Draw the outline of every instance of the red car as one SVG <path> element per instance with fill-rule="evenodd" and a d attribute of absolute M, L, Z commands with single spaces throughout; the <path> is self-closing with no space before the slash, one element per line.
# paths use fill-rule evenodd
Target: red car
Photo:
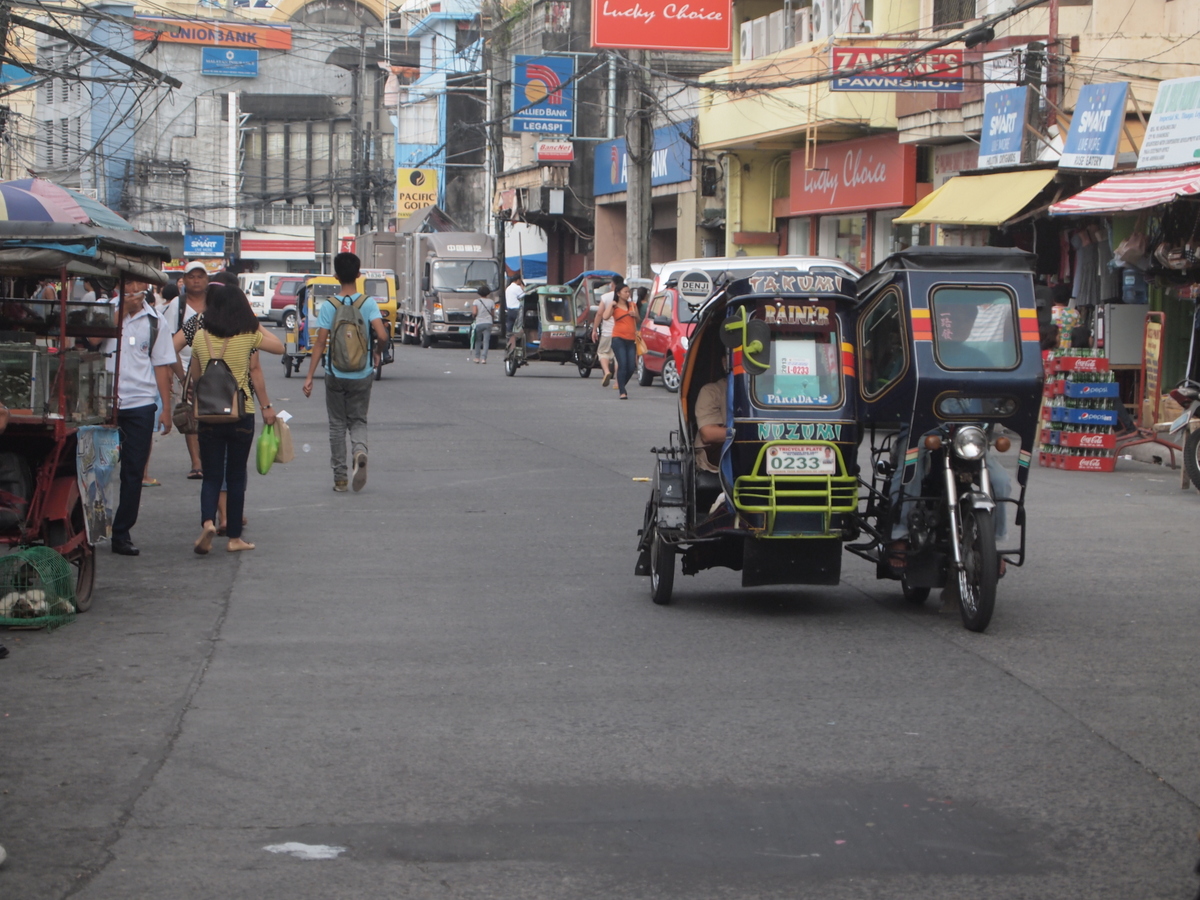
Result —
<path fill-rule="evenodd" d="M 674 287 L 667 287 L 651 299 L 640 329 L 641 336 L 646 346 L 646 354 L 638 357 L 636 374 L 640 385 L 649 387 L 655 376 L 660 376 L 664 387 L 671 392 L 678 392 L 684 360 L 694 326 L 696 312 L 680 301 L 680 295 Z"/>
<path fill-rule="evenodd" d="M 303 274 L 298 274 L 294 277 L 282 278 L 277 282 L 271 298 L 271 303 L 268 316 L 271 321 L 282 326 L 286 329 L 290 330 L 296 326 L 297 312 L 296 293 L 303 285 L 307 276 Z"/>

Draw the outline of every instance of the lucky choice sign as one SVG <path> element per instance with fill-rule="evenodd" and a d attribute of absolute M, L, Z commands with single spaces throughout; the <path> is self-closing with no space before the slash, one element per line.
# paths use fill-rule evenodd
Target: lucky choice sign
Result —
<path fill-rule="evenodd" d="M 592 0 L 592 44 L 596 47 L 659 50 L 725 51 L 731 50 L 731 0 Z"/>

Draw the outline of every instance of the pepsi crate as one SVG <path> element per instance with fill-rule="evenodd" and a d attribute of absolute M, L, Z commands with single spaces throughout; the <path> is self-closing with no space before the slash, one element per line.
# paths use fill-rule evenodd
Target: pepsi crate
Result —
<path fill-rule="evenodd" d="M 1059 407 L 1050 408 L 1051 416 L 1051 421 L 1085 425 L 1104 426 L 1110 426 L 1118 424 L 1117 411 L 1111 410 L 1079 409 Z"/>
<path fill-rule="evenodd" d="M 1072 398 L 1115 398 L 1119 396 L 1121 386 L 1115 382 L 1080 383 L 1070 382 L 1065 382 L 1065 396 Z"/>

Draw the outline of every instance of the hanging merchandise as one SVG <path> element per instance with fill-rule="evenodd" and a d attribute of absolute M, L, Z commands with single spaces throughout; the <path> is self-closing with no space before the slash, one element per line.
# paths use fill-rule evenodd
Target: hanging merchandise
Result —
<path fill-rule="evenodd" d="M 1113 472 L 1116 460 L 1116 430 L 1119 424 L 1116 403 L 1120 402 L 1118 384 L 1103 351 L 1076 349 L 1057 352 L 1047 360 L 1042 415 L 1044 424 L 1039 451 L 1039 464 L 1045 467 L 1077 471 Z"/>

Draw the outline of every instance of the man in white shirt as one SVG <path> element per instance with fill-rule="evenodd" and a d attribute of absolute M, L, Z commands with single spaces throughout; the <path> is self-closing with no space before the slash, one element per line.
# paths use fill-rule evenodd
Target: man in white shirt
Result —
<path fill-rule="evenodd" d="M 132 542 L 131 531 L 138 518 L 143 479 L 155 429 L 156 402 L 162 399 L 162 411 L 159 417 L 163 435 L 171 431 L 170 382 L 172 367 L 177 361 L 170 329 L 147 301 L 148 283 L 126 280 L 121 298 L 122 322 L 120 342 L 120 361 L 117 384 L 121 463 L 120 476 L 120 497 L 112 528 L 112 551 L 120 555 L 137 556 L 140 551 Z M 106 342 L 110 372 L 116 365 L 117 339 Z"/>
<path fill-rule="evenodd" d="M 519 273 L 512 278 L 505 292 L 506 322 L 506 333 L 512 333 L 520 311 L 521 301 L 525 291 L 523 277 Z"/>

